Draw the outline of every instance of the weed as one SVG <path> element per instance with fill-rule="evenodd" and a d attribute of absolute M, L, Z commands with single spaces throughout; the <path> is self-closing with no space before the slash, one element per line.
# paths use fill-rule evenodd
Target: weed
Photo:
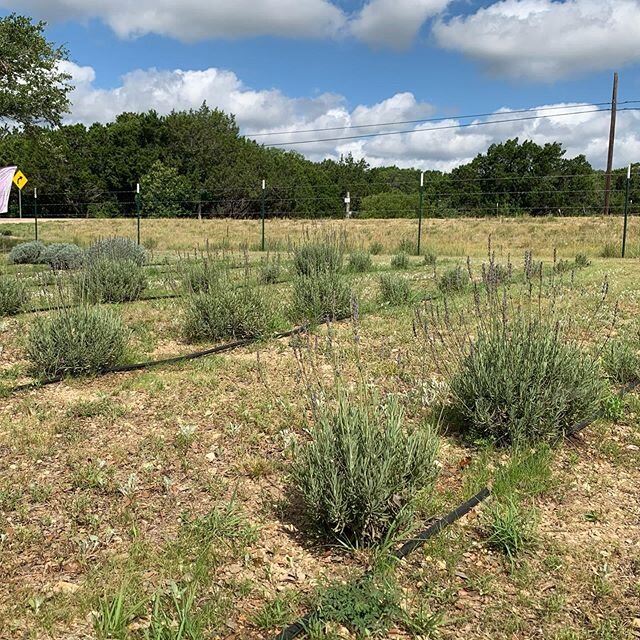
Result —
<path fill-rule="evenodd" d="M 268 257 L 261 259 L 258 271 L 258 282 L 261 284 L 274 284 L 278 283 L 281 277 L 282 267 L 279 255 L 278 253 L 272 260 Z"/>
<path fill-rule="evenodd" d="M 435 266 L 437 262 L 437 254 L 432 249 L 428 249 L 424 251 L 423 261 L 424 265 L 429 266 Z"/>
<path fill-rule="evenodd" d="M 410 262 L 408 253 L 400 252 L 392 257 L 391 262 L 391 267 L 397 269 L 408 269 Z"/>
<path fill-rule="evenodd" d="M 576 262 L 572 263 L 572 262 L 566 259 L 561 259 L 554 263 L 553 269 L 554 273 L 559 274 L 565 273 L 571 271 L 576 267 Z"/>
<path fill-rule="evenodd" d="M 613 422 L 617 422 L 621 419 L 624 412 L 624 402 L 622 397 L 616 393 L 609 393 L 602 398 L 601 405 L 603 417 Z"/>
<path fill-rule="evenodd" d="M 128 585 L 123 583 L 116 592 L 114 596 L 103 595 L 98 602 L 97 610 L 94 620 L 94 629 L 99 640 L 127 640 L 130 636 L 129 627 L 133 621 L 144 612 L 144 601 L 136 601 L 131 589 Z"/>
<path fill-rule="evenodd" d="M 261 629 L 267 630 L 283 626 L 291 622 L 294 612 L 291 599 L 285 596 L 279 596 L 267 603 L 256 613 L 252 617 L 252 623 L 257 627 Z"/>
<path fill-rule="evenodd" d="M 534 516 L 531 512 L 525 513 L 520 505 L 512 497 L 501 502 L 497 502 L 486 510 L 484 517 L 486 527 L 488 531 L 488 544 L 506 554 L 511 561 L 520 553 L 535 542 L 536 538 L 535 532 L 536 524 Z"/>
<path fill-rule="evenodd" d="M 606 258 L 615 258 L 620 257 L 621 251 L 619 247 L 616 243 L 610 242 L 606 242 L 603 246 L 601 252 L 601 257 Z"/>
<path fill-rule="evenodd" d="M 440 277 L 437 285 L 439 290 L 444 293 L 456 293 L 463 292 L 468 287 L 470 279 L 468 272 L 461 265 L 457 265 L 445 271 Z"/>
<path fill-rule="evenodd" d="M 82 489 L 95 489 L 103 491 L 111 490 L 114 476 L 114 471 L 103 459 L 89 460 L 86 464 L 77 464 L 73 465 L 73 473 L 72 480 L 73 486 Z"/>
<path fill-rule="evenodd" d="M 68 408 L 66 413 L 69 418 L 93 418 L 101 416 L 107 417 L 113 419 L 120 417 L 125 413 L 124 407 L 108 397 L 104 396 L 97 399 L 84 400 L 80 400 L 73 404 Z"/>
<path fill-rule="evenodd" d="M 578 253 L 575 258 L 575 266 L 578 268 L 585 268 L 590 266 L 591 262 L 587 255 L 582 253 Z"/>
<path fill-rule="evenodd" d="M 376 256 L 381 254 L 384 248 L 382 244 L 380 242 L 376 241 L 372 243 L 371 244 L 369 248 L 369 253 L 372 255 L 376 255 Z"/>

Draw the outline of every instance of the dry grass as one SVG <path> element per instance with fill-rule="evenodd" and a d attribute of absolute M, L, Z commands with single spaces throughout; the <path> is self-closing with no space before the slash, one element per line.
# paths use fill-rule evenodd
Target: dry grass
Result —
<path fill-rule="evenodd" d="M 555 246 L 562 255 L 573 257 L 579 252 L 598 257 L 606 242 L 620 244 L 623 221 L 618 217 L 523 218 L 503 218 L 425 219 L 423 226 L 423 248 L 434 250 L 438 255 L 459 256 L 481 256 L 485 254 L 485 240 L 491 233 L 495 250 L 501 255 L 519 255 L 526 249 L 532 249 L 537 255 L 550 256 Z M 259 249 L 261 223 L 257 220 L 220 219 L 216 220 L 146 219 L 142 221 L 142 239 L 147 245 L 160 251 L 186 251 L 209 244 L 214 247 Z M 387 254 L 395 253 L 403 242 L 415 244 L 418 224 L 415 220 L 326 220 L 317 221 L 278 219 L 266 222 L 267 245 L 275 250 L 286 249 L 289 243 L 300 241 L 306 234 L 331 228 L 345 234 L 351 248 L 368 248 L 374 243 L 380 243 Z M 135 219 L 78 219 L 65 221 L 40 221 L 40 238 L 47 242 L 73 241 L 85 245 L 98 238 L 118 235 L 136 238 L 136 223 Z M 629 248 L 634 250 L 640 247 L 640 220 L 632 216 L 629 227 Z M 26 237 L 32 234 L 31 225 L 14 225 L 17 234 Z"/>

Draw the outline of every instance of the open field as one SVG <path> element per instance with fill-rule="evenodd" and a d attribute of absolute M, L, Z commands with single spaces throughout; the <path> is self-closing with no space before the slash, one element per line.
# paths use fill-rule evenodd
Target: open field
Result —
<path fill-rule="evenodd" d="M 622 219 L 618 217 L 549 217 L 545 218 L 490 218 L 424 219 L 422 246 L 433 250 L 440 255 L 481 257 L 486 254 L 485 240 L 491 233 L 495 250 L 504 257 L 509 253 L 519 257 L 526 248 L 548 258 L 556 247 L 562 254 L 572 256 L 579 252 L 599 256 L 605 243 L 620 245 L 622 233 Z M 186 251 L 209 244 L 212 248 L 247 249 L 260 249 L 260 221 L 229 219 L 206 220 L 162 219 L 142 219 L 142 243 L 159 251 Z M 280 250 L 318 230 L 334 229 L 345 233 L 352 247 L 368 248 L 375 243 L 379 243 L 383 253 L 394 253 L 402 242 L 415 246 L 417 234 L 417 220 L 277 220 L 266 220 L 267 248 Z M 75 219 L 63 221 L 40 221 L 39 238 L 46 242 L 76 242 L 84 245 L 98 238 L 116 235 L 136 238 L 136 219 Z M 630 252 L 640 256 L 640 219 L 632 216 L 629 223 L 628 247 Z M 20 237 L 33 238 L 33 226 L 0 220 L 0 228 L 11 228 Z"/>
<path fill-rule="evenodd" d="M 84 377 L 12 394 L 11 386 L 35 379 L 26 353 L 26 336 L 42 313 L 0 318 L 0 457 L 0 638 L 189 639 L 267 639 L 321 602 L 325 613 L 307 638 L 547 638 L 555 640 L 613 640 L 640 637 L 640 399 L 632 392 L 619 401 L 614 389 L 606 398 L 613 409 L 583 432 L 553 448 L 538 442 L 519 448 L 463 438 L 447 415 L 449 381 L 416 327 L 415 307 L 432 298 L 460 309 L 473 307 L 474 287 L 447 291 L 440 282 L 453 266 L 470 270 L 477 292 L 487 286 L 487 234 L 502 266 L 512 254 L 511 272 L 498 290 L 520 302 L 537 285 L 543 316 L 557 308 L 572 318 L 568 337 L 578 338 L 586 355 L 614 336 L 626 339 L 639 351 L 640 259 L 601 259 L 603 244 L 617 240 L 621 220 L 576 218 L 545 220 L 426 220 L 423 243 L 438 254 L 435 266 L 411 255 L 406 266 L 391 258 L 401 241 L 413 238 L 416 221 L 267 222 L 268 239 L 281 249 L 308 231 L 348 228 L 348 241 L 353 247 L 383 245 L 370 270 L 343 273 L 357 302 L 357 317 L 319 324 L 300 337 L 260 340 L 224 354 L 141 371 Z M 392 393 L 403 409 L 406 430 L 438 422 L 440 439 L 437 480 L 416 493 L 409 519 L 389 535 L 389 547 L 357 548 L 311 534 L 290 477 L 299 452 L 313 431 L 313 405 L 320 387 L 331 404 L 336 376 L 352 389 L 360 382 L 386 399 Z M 170 265 L 147 267 L 150 293 L 185 297 L 110 305 L 131 332 L 126 362 L 183 354 L 230 340 L 188 340 L 185 335 L 186 299 L 179 272 Z M 258 222 L 143 220 L 143 235 L 161 258 L 205 244 L 234 251 L 225 257 L 234 262 L 233 285 L 250 287 L 261 279 Z M 489 500 L 398 564 L 390 561 L 387 552 L 487 484 L 495 490 Z M 42 222 L 41 237 L 46 241 L 75 241 L 84 246 L 97 236 L 134 235 L 135 220 Z M 290 310 L 295 284 L 291 255 L 282 251 L 282 271 L 272 283 L 258 286 L 277 311 L 273 330 L 287 329 L 301 321 Z M 494 509 L 506 505 L 519 509 L 510 530 L 524 535 L 517 551 L 510 555 L 496 543 Z M 410 295 L 398 305 L 380 298 L 380 278 L 388 274 L 409 284 Z M 43 281 L 29 265 L 13 265 L 10 270 L 36 289 L 73 280 L 73 273 Z M 528 278 L 521 260 L 526 248 L 545 258 L 541 277 Z M 345 586 L 370 569 L 376 580 L 353 595 Z M 632 220 L 630 247 L 640 243 L 640 226 Z M 591 256 L 590 264 L 576 265 L 578 253 Z"/>

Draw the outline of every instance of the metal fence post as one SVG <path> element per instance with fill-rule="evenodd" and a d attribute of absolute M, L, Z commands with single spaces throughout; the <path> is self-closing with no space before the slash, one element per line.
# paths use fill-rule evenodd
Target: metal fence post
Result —
<path fill-rule="evenodd" d="M 424 172 L 421 172 L 420 180 L 419 197 L 419 215 L 418 228 L 417 251 L 417 255 L 420 255 L 421 251 L 421 238 L 422 226 L 423 210 L 424 188 Z"/>
<path fill-rule="evenodd" d="M 631 171 L 631 163 L 628 168 L 627 175 L 625 193 L 624 216 L 623 234 L 622 245 L 622 258 L 625 257 L 628 220 L 629 199 L 630 193 Z"/>
<path fill-rule="evenodd" d="M 262 191 L 261 214 L 261 251 L 265 252 L 265 201 L 266 181 L 264 178 L 262 181 Z"/>
<path fill-rule="evenodd" d="M 37 200 L 37 188 L 34 188 L 34 215 L 35 237 L 36 242 L 38 239 L 38 221 Z"/>

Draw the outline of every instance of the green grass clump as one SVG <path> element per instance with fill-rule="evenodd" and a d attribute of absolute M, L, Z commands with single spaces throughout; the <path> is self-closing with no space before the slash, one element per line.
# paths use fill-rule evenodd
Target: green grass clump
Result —
<path fill-rule="evenodd" d="M 258 282 L 261 284 L 275 284 L 279 282 L 282 274 L 282 267 L 279 255 L 275 255 L 277 256 L 270 260 L 269 256 L 261 259 L 258 269 Z"/>
<path fill-rule="evenodd" d="M 0 277 L 0 316 L 8 316 L 17 314 L 24 310 L 29 298 L 27 287 L 17 278 L 8 275 L 4 275 Z"/>
<path fill-rule="evenodd" d="M 326 271 L 307 276 L 296 276 L 293 281 L 291 313 L 294 320 L 314 324 L 323 322 L 327 320 L 342 319 L 350 316 L 351 310 L 352 291 L 349 284 L 341 274 L 333 272 Z"/>
<path fill-rule="evenodd" d="M 424 265 L 429 266 L 435 266 L 437 262 L 437 255 L 434 250 L 427 249 L 424 253 L 423 257 L 423 261 Z"/>
<path fill-rule="evenodd" d="M 54 270 L 68 270 L 77 269 L 81 267 L 84 261 L 84 251 L 78 246 L 74 244 L 64 243 L 53 243 L 45 247 L 40 256 L 40 262 L 47 265 Z"/>
<path fill-rule="evenodd" d="M 134 262 L 140 266 L 144 265 L 147 259 L 147 255 L 145 249 L 129 238 L 123 237 L 113 237 L 99 240 L 90 245 L 86 252 L 86 257 L 88 261 L 92 261 L 105 258 L 116 260 L 128 260 Z"/>
<path fill-rule="evenodd" d="M 222 278 L 227 274 L 227 267 L 220 264 L 209 257 L 205 257 L 204 259 L 195 261 L 187 261 L 181 262 L 178 266 L 178 272 L 185 291 L 191 294 L 205 293 L 218 287 Z"/>
<path fill-rule="evenodd" d="M 501 443 L 529 443 L 541 440 L 551 440 L 562 435 L 568 428 L 596 411 L 605 388 L 596 360 L 583 351 L 572 341 L 564 339 L 558 323 L 543 318 L 533 319 L 522 310 L 511 318 L 499 315 L 495 307 L 491 316 L 478 326 L 476 339 L 472 346 L 466 348 L 458 368 L 450 384 L 454 408 L 465 431 L 476 438 L 484 438 Z"/>
<path fill-rule="evenodd" d="M 438 440 L 432 428 L 406 429 L 403 423 L 403 413 L 397 400 L 391 397 L 384 403 L 365 390 L 356 395 L 339 389 L 336 405 L 325 403 L 317 408 L 310 442 L 296 450 L 291 472 L 294 489 L 303 502 L 309 523 L 322 535 L 360 546 L 378 544 L 398 522 L 399 515 L 406 513 L 416 491 L 430 485 L 436 477 L 436 459 Z"/>
<path fill-rule="evenodd" d="M 393 306 L 408 304 L 412 301 L 412 293 L 410 284 L 407 278 L 391 274 L 382 274 L 379 279 L 379 298 L 381 303 Z"/>
<path fill-rule="evenodd" d="M 440 277 L 437 285 L 439 290 L 444 293 L 457 293 L 465 291 L 470 283 L 470 279 L 468 271 L 459 265 L 454 266 L 445 271 Z"/>
<path fill-rule="evenodd" d="M 376 241 L 372 243 L 371 244 L 369 248 L 369 253 L 372 255 L 380 255 L 383 251 L 384 247 L 383 246 L 380 242 Z"/>
<path fill-rule="evenodd" d="M 77 307 L 60 309 L 48 315 L 36 318 L 27 337 L 26 346 L 27 354 L 36 374 L 41 376 L 76 375 L 95 373 L 115 365 L 124 357 L 129 337 L 129 333 L 117 315 L 110 309 L 82 305 Z"/>
<path fill-rule="evenodd" d="M 601 252 L 601 257 L 606 258 L 616 258 L 621 256 L 621 249 L 616 243 L 612 242 L 606 242 L 603 246 Z"/>
<path fill-rule="evenodd" d="M 575 266 L 578 268 L 585 268 L 590 266 L 591 262 L 587 255 L 582 253 L 578 253 L 575 258 Z"/>
<path fill-rule="evenodd" d="M 321 273 L 337 273 L 341 271 L 344 257 L 344 243 L 342 239 L 335 234 L 325 234 L 325 235 L 294 248 L 293 255 L 293 267 L 296 275 L 309 277 Z"/>
<path fill-rule="evenodd" d="M 370 252 L 363 251 L 356 251 L 350 254 L 348 262 L 348 267 L 351 272 L 360 273 L 371 271 L 373 266 Z"/>
<path fill-rule="evenodd" d="M 11 264 L 41 264 L 41 256 L 46 247 L 42 242 L 36 241 L 29 241 L 31 242 L 21 243 L 13 247 L 8 256 L 8 262 Z"/>
<path fill-rule="evenodd" d="M 489 507 L 485 512 L 484 519 L 488 534 L 488 542 L 490 546 L 506 554 L 511 561 L 520 553 L 533 545 L 536 540 L 536 522 L 530 510 L 525 510 L 512 498 L 508 498 Z"/>
<path fill-rule="evenodd" d="M 603 351 L 601 359 L 604 370 L 608 378 L 615 384 L 628 384 L 640 379 L 640 357 L 637 349 L 629 341 L 621 339 L 612 339 L 606 345 Z"/>
<path fill-rule="evenodd" d="M 271 303 L 263 291 L 258 288 L 247 285 L 233 286 L 229 281 L 222 281 L 217 287 L 204 293 L 189 295 L 186 300 L 184 330 L 186 339 L 193 342 L 207 340 L 258 338 L 267 336 L 275 330 L 276 320 L 275 312 Z"/>
<path fill-rule="evenodd" d="M 559 274 L 568 272 L 572 270 L 576 267 L 576 263 L 570 261 L 566 259 L 560 259 L 554 264 L 553 269 L 554 273 Z"/>
<path fill-rule="evenodd" d="M 392 257 L 391 262 L 391 267 L 397 269 L 408 269 L 410 262 L 408 253 L 401 251 Z"/>
<path fill-rule="evenodd" d="M 74 285 L 77 299 L 95 303 L 117 303 L 128 302 L 139 299 L 147 286 L 147 280 L 144 268 L 134 261 L 127 259 L 115 259 L 104 257 L 99 257 L 87 262 L 85 266 L 77 275 L 74 281 Z"/>

